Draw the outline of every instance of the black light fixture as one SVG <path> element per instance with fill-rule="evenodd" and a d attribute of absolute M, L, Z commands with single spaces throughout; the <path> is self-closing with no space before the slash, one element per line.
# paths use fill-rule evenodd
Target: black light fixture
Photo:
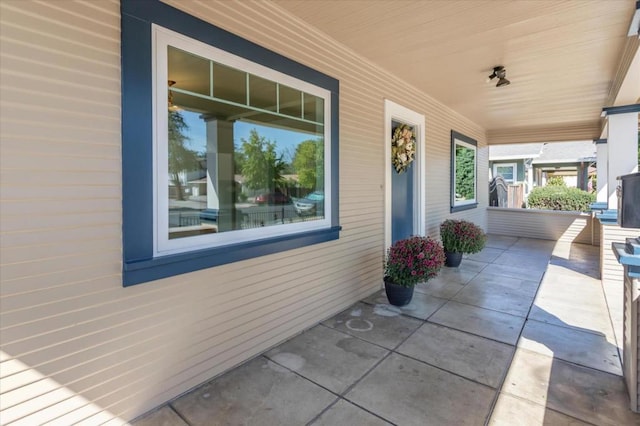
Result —
<path fill-rule="evenodd" d="M 510 84 L 510 82 L 506 77 L 506 71 L 504 67 L 505 66 L 497 66 L 493 68 L 493 71 L 491 75 L 488 76 L 489 80 L 492 80 L 497 77 L 498 79 L 496 86 L 497 87 L 505 86 Z"/>

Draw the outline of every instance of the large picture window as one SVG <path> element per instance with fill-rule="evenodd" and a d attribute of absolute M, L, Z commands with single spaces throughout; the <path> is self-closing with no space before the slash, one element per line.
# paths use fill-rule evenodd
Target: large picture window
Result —
<path fill-rule="evenodd" d="M 451 133 L 451 212 L 461 211 L 477 207 L 477 141 L 471 138 L 452 130 Z"/>
<path fill-rule="evenodd" d="M 337 192 L 338 170 L 338 81 L 187 14 L 157 0 L 138 1 L 122 0 L 122 130 L 123 178 L 123 284 L 129 285 L 241 260 L 337 239 L 339 235 Z"/>
<path fill-rule="evenodd" d="M 156 170 L 155 177 L 157 196 L 155 225 L 157 240 L 156 255 L 170 254 L 204 246 L 211 247 L 329 226 L 330 197 L 325 197 L 325 191 L 330 192 L 331 181 L 324 155 L 330 155 L 330 124 L 324 119 L 330 116 L 331 99 L 329 91 L 180 35 L 158 26 L 153 26 L 156 59 L 155 86 Z"/>

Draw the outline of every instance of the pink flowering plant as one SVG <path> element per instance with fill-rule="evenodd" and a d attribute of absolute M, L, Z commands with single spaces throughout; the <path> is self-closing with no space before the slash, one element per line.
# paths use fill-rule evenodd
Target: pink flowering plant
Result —
<path fill-rule="evenodd" d="M 486 236 L 483 230 L 472 222 L 461 220 L 456 220 L 448 219 L 441 223 L 440 228 L 441 239 L 446 252 L 455 253 L 476 253 L 480 251 L 484 248 L 486 241 Z"/>
<path fill-rule="evenodd" d="M 435 277 L 443 266 L 445 259 L 444 250 L 440 242 L 429 237 L 413 236 L 408 238 L 397 241 L 388 249 L 384 267 L 384 271 L 385 279 L 404 287 L 411 287 L 420 282 L 424 282 L 431 278 Z"/>

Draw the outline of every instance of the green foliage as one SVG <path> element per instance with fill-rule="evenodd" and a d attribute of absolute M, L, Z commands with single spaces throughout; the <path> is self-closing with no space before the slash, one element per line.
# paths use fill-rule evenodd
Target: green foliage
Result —
<path fill-rule="evenodd" d="M 320 140 L 309 140 L 301 142 L 296 148 L 292 163 L 294 169 L 298 176 L 298 181 L 301 187 L 308 188 L 314 190 L 318 186 L 323 187 L 324 177 L 324 141 Z"/>
<path fill-rule="evenodd" d="M 252 129 L 250 133 L 249 140 L 242 139 L 241 152 L 242 160 L 240 160 L 246 187 L 250 189 L 273 189 L 280 188 L 283 182 L 283 175 L 286 165 L 276 153 L 276 144 L 259 135 L 256 129 Z"/>
<path fill-rule="evenodd" d="M 566 187 L 566 184 L 564 180 L 561 176 L 552 176 L 548 178 L 546 185 L 549 186 L 555 186 Z"/>
<path fill-rule="evenodd" d="M 184 133 L 189 129 L 182 115 L 179 111 L 174 111 L 168 110 L 168 169 L 177 191 L 177 200 L 184 200 L 184 192 L 180 178 L 180 173 L 185 171 L 196 170 L 200 167 L 197 152 L 193 151 L 186 147 L 186 142 L 190 139 Z"/>
<path fill-rule="evenodd" d="M 456 164 L 455 169 L 455 180 L 456 198 L 466 200 L 475 199 L 475 151 L 463 146 L 456 146 L 455 160 Z"/>
<path fill-rule="evenodd" d="M 242 147 L 237 144 L 234 147 L 234 157 L 233 155 L 234 163 L 234 174 L 238 174 L 242 175 L 244 170 L 244 166 L 246 162 L 246 156 L 242 150 Z"/>
<path fill-rule="evenodd" d="M 412 236 L 408 238 L 397 241 L 388 249 L 384 267 L 384 272 L 385 278 L 398 285 L 406 287 L 411 287 L 420 282 L 424 282 L 436 276 L 444 264 L 445 259 L 444 250 L 441 244 L 437 241 L 429 237 Z"/>
<path fill-rule="evenodd" d="M 440 228 L 440 232 L 441 238 L 445 251 L 455 253 L 476 253 L 480 251 L 484 248 L 486 241 L 486 236 L 483 230 L 472 222 L 461 220 L 448 219 L 441 223 Z"/>
<path fill-rule="evenodd" d="M 591 203 L 595 202 L 596 194 L 584 191 L 577 188 L 556 186 L 546 186 L 544 187 L 537 187 L 532 190 L 528 197 L 528 202 L 529 208 L 538 209 L 572 211 L 588 211 Z"/>

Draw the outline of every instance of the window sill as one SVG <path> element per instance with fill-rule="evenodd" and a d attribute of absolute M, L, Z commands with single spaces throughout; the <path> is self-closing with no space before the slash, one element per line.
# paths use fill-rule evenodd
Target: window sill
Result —
<path fill-rule="evenodd" d="M 453 213 L 468 210 L 472 209 L 477 208 L 478 204 L 479 203 L 474 203 L 470 204 L 458 206 L 455 206 L 450 208 L 450 212 Z"/>
<path fill-rule="evenodd" d="M 326 229 L 295 234 L 272 238 L 246 243 L 230 245 L 219 247 L 137 261 L 125 262 L 123 268 L 123 285 L 128 286 L 199 270 L 248 259 L 338 239 L 341 228 L 339 225 Z"/>

